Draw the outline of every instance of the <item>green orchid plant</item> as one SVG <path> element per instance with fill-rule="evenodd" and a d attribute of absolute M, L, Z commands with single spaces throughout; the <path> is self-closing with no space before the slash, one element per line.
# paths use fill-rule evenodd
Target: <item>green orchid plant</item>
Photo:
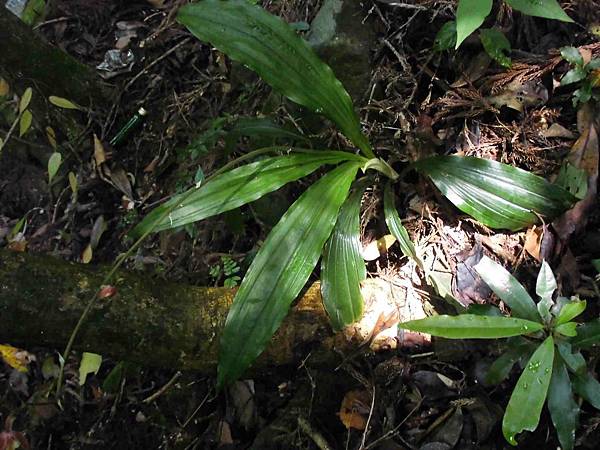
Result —
<path fill-rule="evenodd" d="M 487 315 L 473 314 L 461 314 L 457 316 L 440 315 L 399 324 L 400 328 L 452 339 L 485 339 L 508 338 L 507 349 L 490 367 L 485 380 L 490 384 L 497 384 L 506 379 L 517 362 L 521 362 L 522 372 L 515 386 L 505 411 L 502 425 L 503 435 L 512 446 L 517 444 L 515 436 L 523 430 L 533 431 L 537 428 L 543 406 L 546 401 L 562 450 L 573 450 L 580 408 L 574 397 L 574 392 L 600 410 L 600 384 L 588 371 L 585 360 L 580 351 L 600 342 L 600 320 L 580 325 L 572 321 L 586 309 L 586 302 L 574 297 L 570 299 L 559 296 L 552 300 L 557 287 L 555 278 L 549 265 L 543 262 L 536 282 L 537 304 L 530 296 L 522 285 L 499 264 L 484 256 L 475 267 L 476 271 L 502 301 L 511 308 L 513 317 L 504 317 L 496 307 L 487 311 Z"/>
<path fill-rule="evenodd" d="M 364 308 L 359 285 L 366 276 L 364 261 L 361 256 L 359 220 L 362 192 L 372 182 L 384 183 L 384 209 L 386 222 L 406 255 L 418 261 L 418 257 L 394 205 L 394 184 L 399 178 L 397 172 L 385 161 L 377 157 L 363 132 L 351 99 L 332 71 L 294 30 L 279 18 L 244 0 L 203 0 L 181 7 L 177 19 L 197 37 L 258 73 L 271 87 L 293 101 L 331 120 L 356 148 L 346 151 L 312 150 L 290 146 L 269 147 L 244 155 L 185 192 L 153 210 L 129 234 L 134 237 L 146 236 L 150 232 L 180 227 L 240 207 L 326 166 L 334 166 L 298 198 L 271 231 L 256 255 L 237 292 L 221 336 L 217 383 L 220 388 L 234 381 L 245 371 L 265 348 L 321 258 L 321 287 L 325 306 L 334 328 L 339 329 L 358 320 Z M 576 200 L 569 192 L 531 173 L 501 163 L 470 157 L 437 156 L 415 162 L 413 168 L 430 178 L 443 194 L 460 209 L 490 227 L 517 230 L 536 222 L 540 216 L 553 217 L 568 209 Z M 359 172 L 375 173 L 356 180 Z"/>
<path fill-rule="evenodd" d="M 479 28 L 478 35 L 482 45 L 487 54 L 502 66 L 510 68 L 512 64 L 509 55 L 511 51 L 510 43 L 502 31 L 497 28 L 480 28 L 493 9 L 493 0 L 458 0 L 455 20 L 446 22 L 437 33 L 433 47 L 433 51 L 442 51 L 452 49 L 458 49 L 462 42 Z M 504 2 L 513 9 L 525 15 L 557 20 L 565 22 L 573 22 L 560 5 L 557 0 L 505 0 Z"/>

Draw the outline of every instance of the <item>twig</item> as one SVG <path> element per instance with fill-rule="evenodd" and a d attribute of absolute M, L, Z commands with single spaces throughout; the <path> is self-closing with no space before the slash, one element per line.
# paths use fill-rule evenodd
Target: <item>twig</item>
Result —
<path fill-rule="evenodd" d="M 142 403 L 150 403 L 155 400 L 165 392 L 182 376 L 182 372 L 181 371 L 177 371 L 169 381 L 156 392 L 143 400 Z"/>
<path fill-rule="evenodd" d="M 193 419 L 199 411 L 209 398 L 209 394 L 212 392 L 209 390 L 196 408 L 190 415 L 180 428 L 185 429 L 188 425 Z M 209 400 L 211 401 L 215 399 L 214 398 Z"/>
<path fill-rule="evenodd" d="M 189 36 L 181 41 L 162 55 L 150 63 L 127 83 L 122 91 L 127 91 L 141 76 L 148 72 L 148 70 L 161 61 L 167 57 L 176 50 L 183 45 L 192 39 Z"/>
<path fill-rule="evenodd" d="M 364 450 L 365 448 L 365 443 L 373 413 L 375 404 L 375 398 L 376 394 L 375 387 L 373 384 L 372 389 L 372 398 L 370 410 L 363 434 L 361 444 L 359 450 Z"/>
<path fill-rule="evenodd" d="M 15 119 L 11 127 L 6 135 L 4 140 L 0 145 L 0 154 L 6 145 L 6 144 L 9 140 L 16 126 L 19 121 L 22 114 L 23 113 L 19 113 L 19 114 Z"/>
<path fill-rule="evenodd" d="M 419 409 L 422 403 L 423 399 L 421 399 L 417 404 L 398 425 L 365 447 L 365 450 L 369 450 L 369 449 L 374 447 L 380 443 L 393 437 L 397 434 L 401 426 Z M 413 446 L 405 442 L 403 442 L 406 446 L 410 448 L 414 448 Z"/>
<path fill-rule="evenodd" d="M 298 417 L 298 425 L 306 435 L 310 437 L 318 448 L 322 450 L 333 450 L 328 443 L 322 434 L 318 431 L 313 428 L 307 420 L 303 417 Z"/>

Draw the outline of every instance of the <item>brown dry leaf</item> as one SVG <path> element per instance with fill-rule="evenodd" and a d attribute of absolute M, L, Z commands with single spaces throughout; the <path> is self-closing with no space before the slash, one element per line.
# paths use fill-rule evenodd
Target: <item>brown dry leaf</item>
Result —
<path fill-rule="evenodd" d="M 392 235 L 384 235 L 384 236 L 366 245 L 363 249 L 362 256 L 365 261 L 372 261 L 387 253 L 388 249 L 396 242 L 396 238 Z"/>
<path fill-rule="evenodd" d="M 503 91 L 496 95 L 494 95 L 486 98 L 493 105 L 499 108 L 505 106 L 523 112 L 524 108 L 541 105 L 546 103 L 548 99 L 548 92 L 546 87 L 541 83 L 535 80 L 531 80 L 524 83 L 516 80 L 507 85 Z"/>
<path fill-rule="evenodd" d="M 549 260 L 553 256 L 554 244 L 555 240 L 551 231 L 549 230 L 547 225 L 539 226 L 534 226 L 527 231 L 525 238 L 524 249 L 539 262 L 543 260 Z"/>
<path fill-rule="evenodd" d="M 578 49 L 580 54 L 582 57 L 584 65 L 587 65 L 591 60 L 593 56 L 592 51 L 588 48 L 582 47 Z"/>
<path fill-rule="evenodd" d="M 3 97 L 8 95 L 10 91 L 10 87 L 8 83 L 4 78 L 0 77 L 0 97 Z"/>
<path fill-rule="evenodd" d="M 452 88 L 457 88 L 466 86 L 480 79 L 485 74 L 491 63 L 491 59 L 486 52 L 481 52 L 474 57 L 470 59 L 468 64 L 460 78 L 451 85 Z"/>
<path fill-rule="evenodd" d="M 49 126 L 47 126 L 45 130 L 46 130 L 46 135 L 49 142 L 53 149 L 56 150 L 57 148 L 56 134 L 53 128 Z"/>
<path fill-rule="evenodd" d="M 156 8 L 163 8 L 164 6 L 165 0 L 146 0 L 149 4 Z"/>
<path fill-rule="evenodd" d="M 557 138 L 557 137 L 569 139 L 574 139 L 575 135 L 569 130 L 557 123 L 553 123 L 548 129 L 541 131 L 541 135 L 546 138 Z"/>
<path fill-rule="evenodd" d="M 224 446 L 233 445 L 234 443 L 231 432 L 231 428 L 228 422 L 224 421 L 220 421 L 218 427 L 218 438 L 219 446 Z"/>
<path fill-rule="evenodd" d="M 97 167 L 99 168 L 102 164 L 106 162 L 106 154 L 102 143 L 99 139 L 96 134 L 93 135 L 94 145 L 94 159 Z"/>
<path fill-rule="evenodd" d="M 143 170 L 144 173 L 153 173 L 156 168 L 160 160 L 159 156 L 155 156 L 154 158 Z"/>
<path fill-rule="evenodd" d="M 101 299 L 109 298 L 117 294 L 117 289 L 113 286 L 109 285 L 105 285 L 103 286 L 102 286 L 97 296 Z"/>
<path fill-rule="evenodd" d="M 115 188 L 116 188 L 124 194 L 131 200 L 133 199 L 133 194 L 131 185 L 130 180 L 127 174 L 123 168 L 119 167 L 114 167 L 110 174 L 110 178 Z"/>
<path fill-rule="evenodd" d="M 578 113 L 578 128 L 581 134 L 573 146 L 568 157 L 569 162 L 574 166 L 587 172 L 588 176 L 588 190 L 585 198 L 578 202 L 568 211 L 553 222 L 553 226 L 557 234 L 562 241 L 567 241 L 573 234 L 578 232 L 584 228 L 587 222 L 588 216 L 595 203 L 597 190 L 599 155 L 599 144 L 597 131 L 594 124 L 595 112 L 593 108 L 587 103 Z"/>
<path fill-rule="evenodd" d="M 19 252 L 25 252 L 28 244 L 28 242 L 25 238 L 22 233 L 18 233 L 9 243 L 7 247 L 12 251 Z"/>
<path fill-rule="evenodd" d="M 103 215 L 99 215 L 95 221 L 92 230 L 90 240 L 90 245 L 92 249 L 97 248 L 100 239 L 107 228 L 107 225 Z"/>
<path fill-rule="evenodd" d="M 353 428 L 359 430 L 364 430 L 366 426 L 371 406 L 372 396 L 368 391 L 362 390 L 354 390 L 346 393 L 342 402 L 339 414 L 340 419 L 347 429 Z"/>
<path fill-rule="evenodd" d="M 17 370 L 24 373 L 28 372 L 27 365 L 36 358 L 26 351 L 13 347 L 9 345 L 4 345 L 0 344 L 0 355 L 2 358 L 8 365 Z"/>

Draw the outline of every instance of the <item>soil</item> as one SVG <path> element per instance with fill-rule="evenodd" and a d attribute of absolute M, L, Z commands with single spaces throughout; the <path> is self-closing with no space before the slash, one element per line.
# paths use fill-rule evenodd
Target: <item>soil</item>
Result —
<path fill-rule="evenodd" d="M 518 375 L 517 371 L 497 387 L 483 384 L 484 373 L 501 350 L 497 343 L 439 340 L 430 348 L 347 355 L 337 372 L 311 368 L 309 355 L 300 367 L 276 367 L 217 394 L 214 379 L 166 369 L 156 370 L 108 359 L 80 386 L 80 353 L 73 353 L 66 362 L 65 388 L 59 402 L 53 395 L 61 349 L 28 348 L 29 372 L 21 372 L 0 361 L 0 417 L 33 448 L 330 449 L 508 449 L 501 431 L 502 414 Z M 274 94 L 258 77 L 191 35 L 173 19 L 183 0 L 116 1 L 56 0 L 37 29 L 46 39 L 95 71 L 109 49 L 133 50 L 134 61 L 105 79 L 115 96 L 109 103 L 93 105 L 84 121 L 86 138 L 60 136 L 66 147 L 82 142 L 66 159 L 56 179 L 49 187 L 45 163 L 32 148 L 43 146 L 47 155 L 52 150 L 41 129 L 14 141 L 0 157 L 0 243 L 19 251 L 50 253 L 67 260 L 109 264 L 129 247 L 124 234 L 156 205 L 264 142 L 247 136 L 228 143 L 224 133 L 235 118 L 262 115 L 309 130 L 316 147 L 347 149 L 347 141 L 332 127 Z M 475 36 L 466 40 L 458 51 L 431 52 L 437 30 L 454 16 L 454 0 L 363 1 L 362 13 L 377 33 L 372 55 L 371 82 L 355 103 L 374 149 L 400 173 L 408 162 L 433 154 L 457 154 L 494 159 L 554 180 L 586 120 L 572 103 L 574 87 L 560 87 L 559 80 L 568 69 L 557 49 L 575 45 L 600 58 L 600 1 L 594 0 L 561 1 L 576 24 L 524 17 L 496 4 L 488 24 L 502 28 L 512 45 L 513 68 L 507 69 L 489 60 Z M 585 320 L 598 317 L 600 294 L 591 260 L 600 257 L 598 197 L 566 220 L 574 229 L 554 227 L 554 242 L 531 239 L 532 230 L 512 233 L 488 229 L 460 212 L 416 173 L 408 174 L 397 190 L 398 206 L 412 239 L 450 276 L 449 292 L 462 304 L 500 302 L 471 275 L 474 258 L 486 254 L 501 262 L 533 292 L 541 257 L 551 261 L 564 296 L 578 295 L 589 300 Z M 200 285 L 223 285 L 230 276 L 221 270 L 227 260 L 235 262 L 234 276 L 242 276 L 279 214 L 319 175 L 314 175 L 284 188 L 263 201 L 180 230 L 151 236 L 125 266 L 154 276 Z M 438 304 L 443 294 L 430 290 L 396 245 L 367 264 L 369 275 L 412 287 L 426 307 Z M 386 234 L 381 192 L 373 188 L 364 195 L 361 220 L 361 238 L 365 246 Z M 318 0 L 266 0 L 259 3 L 288 22 L 310 23 L 322 2 Z M 584 402 L 577 437 L 577 448 L 596 448 L 600 432 L 600 413 Z M 537 431 L 519 436 L 519 448 L 555 448 L 559 446 L 548 412 L 544 410 Z M 121 144 L 111 145 L 111 140 L 142 106 L 149 113 Z M 4 137 L 11 124 L 0 108 L 0 128 Z M 69 190 L 69 170 L 78 180 L 77 196 Z M 588 354 L 590 370 L 595 374 L 598 352 Z M 24 216 L 26 225 L 13 229 Z"/>

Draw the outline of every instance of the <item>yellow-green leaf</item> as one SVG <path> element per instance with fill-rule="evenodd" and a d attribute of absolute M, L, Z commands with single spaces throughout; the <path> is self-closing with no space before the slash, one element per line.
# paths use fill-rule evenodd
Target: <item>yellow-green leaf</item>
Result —
<path fill-rule="evenodd" d="M 93 250 L 90 244 L 88 244 L 84 250 L 82 254 L 82 263 L 84 264 L 88 264 L 91 262 L 93 255 Z"/>
<path fill-rule="evenodd" d="M 22 137 L 28 131 L 31 126 L 32 122 L 32 115 L 30 111 L 28 110 L 24 110 L 26 111 L 23 111 L 20 117 L 20 121 L 19 136 Z"/>
<path fill-rule="evenodd" d="M 102 356 L 97 354 L 92 353 L 84 352 L 80 363 L 79 372 L 79 382 L 80 386 L 84 385 L 88 375 L 92 373 L 97 374 L 102 362 Z"/>
<path fill-rule="evenodd" d="M 74 172 L 69 172 L 68 176 L 70 188 L 71 188 L 73 194 L 76 194 L 78 190 L 78 183 L 76 175 L 75 176 Z"/>
<path fill-rule="evenodd" d="M 20 100 L 19 107 L 19 112 L 22 113 L 26 110 L 29 105 L 30 102 L 32 97 L 32 88 L 28 87 L 23 94 Z"/>
<path fill-rule="evenodd" d="M 51 183 L 54 177 L 58 171 L 62 162 L 62 155 L 57 152 L 53 152 L 48 161 L 48 169 L 49 183 Z"/>
<path fill-rule="evenodd" d="M 74 109 L 79 110 L 82 108 L 69 100 L 68 99 L 56 96 L 49 96 L 48 100 L 52 104 L 58 107 L 65 109 Z"/>

